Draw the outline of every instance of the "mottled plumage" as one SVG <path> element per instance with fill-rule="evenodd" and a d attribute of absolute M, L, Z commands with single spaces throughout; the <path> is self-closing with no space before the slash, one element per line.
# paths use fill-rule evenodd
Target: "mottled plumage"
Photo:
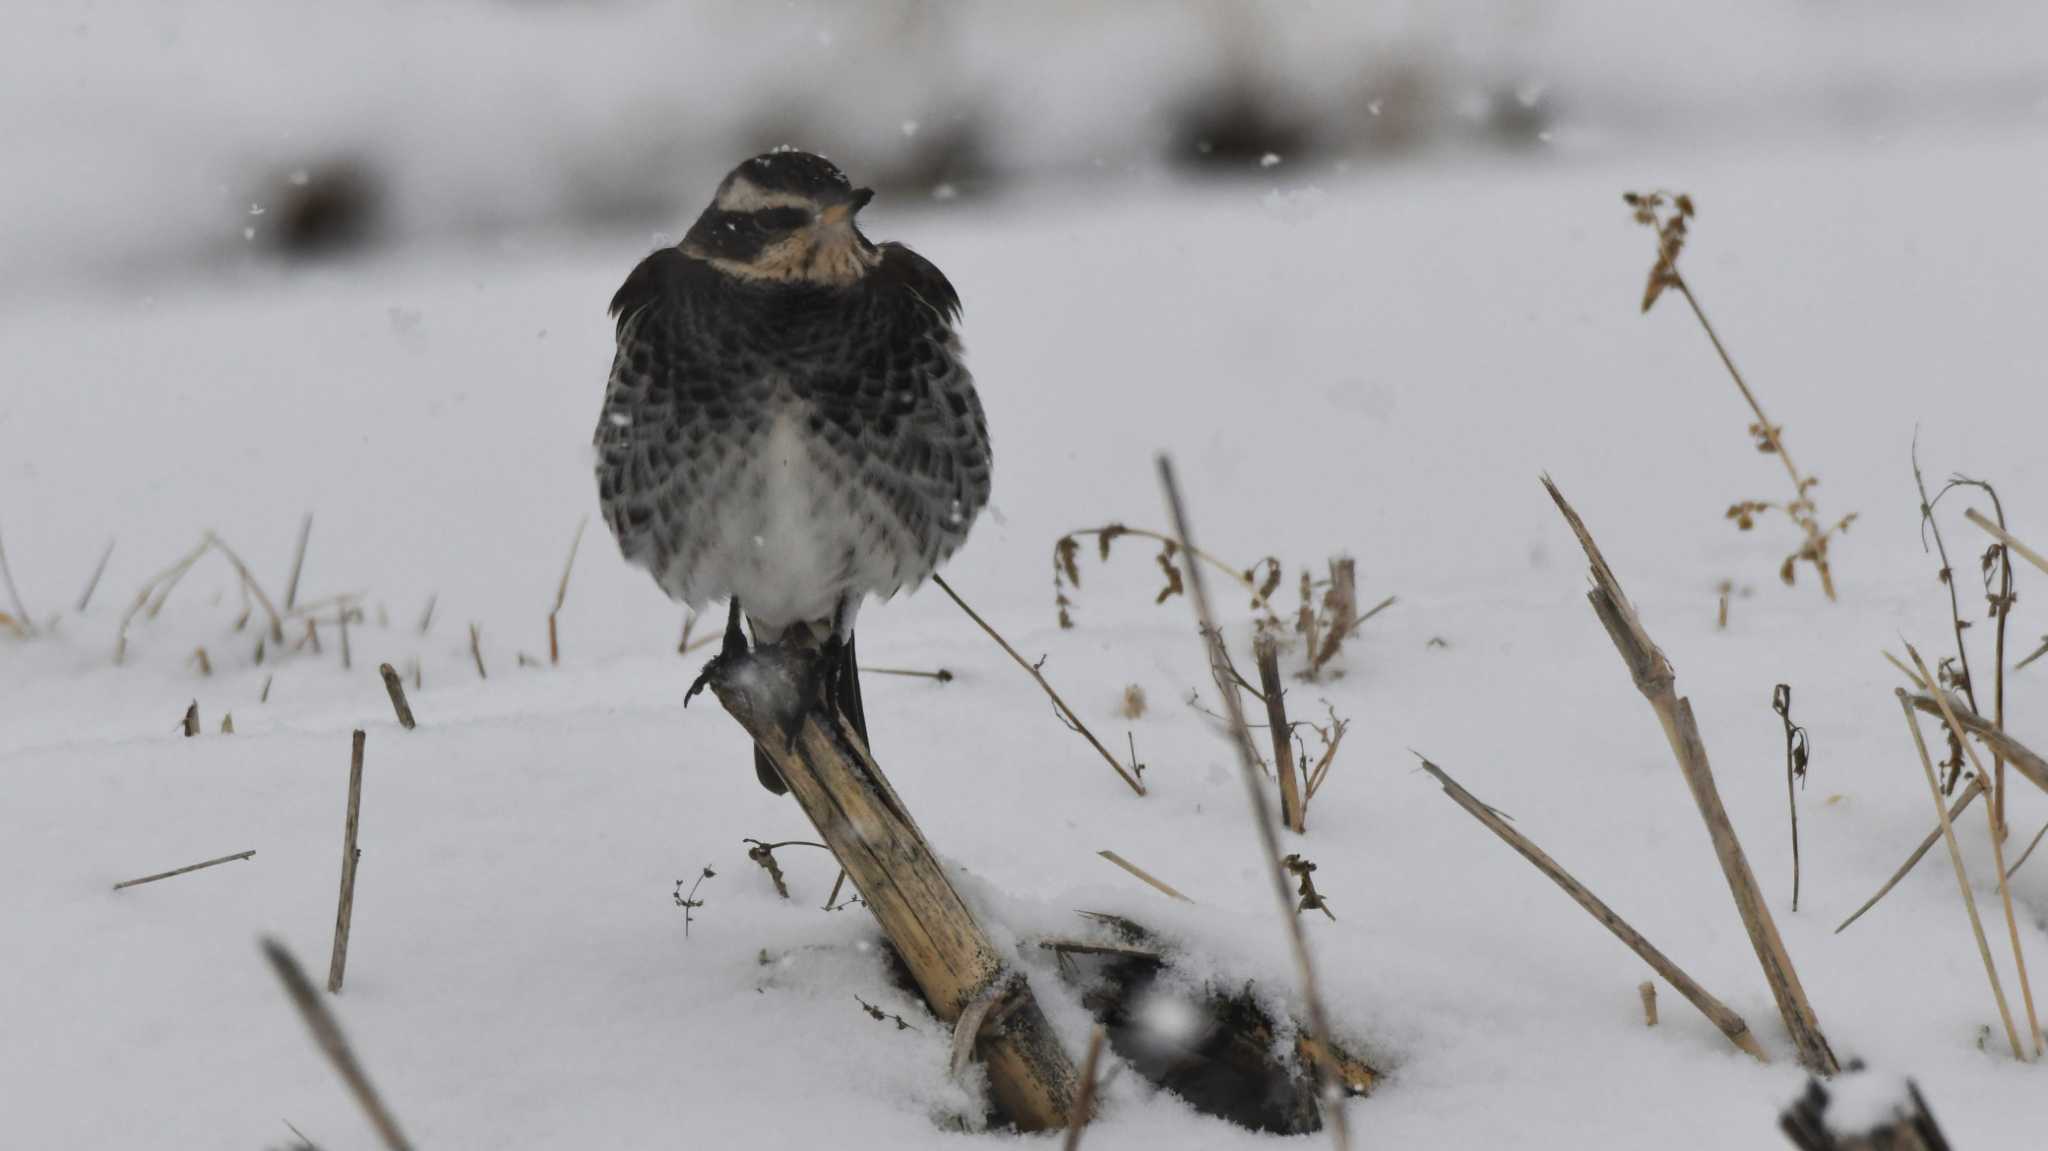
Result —
<path fill-rule="evenodd" d="M 742 163 L 681 245 L 647 256 L 613 298 L 618 348 L 595 438 L 601 509 L 627 559 L 648 569 L 668 595 L 698 609 L 737 596 L 759 641 L 773 642 L 799 624 L 818 639 L 848 640 L 861 599 L 917 586 L 960 545 L 990 496 L 991 460 L 985 419 L 954 330 L 960 299 L 940 270 L 901 244 L 870 244 L 851 219 L 868 198 L 825 161 L 800 153 L 774 153 Z"/>

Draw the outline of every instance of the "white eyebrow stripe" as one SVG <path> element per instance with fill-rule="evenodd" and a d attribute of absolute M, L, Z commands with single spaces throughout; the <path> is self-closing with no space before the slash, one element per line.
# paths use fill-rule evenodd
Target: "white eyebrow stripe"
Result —
<path fill-rule="evenodd" d="M 809 211 L 816 211 L 816 203 L 810 199 L 793 193 L 767 191 L 742 176 L 735 176 L 727 187 L 721 191 L 715 205 L 721 211 L 743 213 L 775 208 L 797 208 Z"/>

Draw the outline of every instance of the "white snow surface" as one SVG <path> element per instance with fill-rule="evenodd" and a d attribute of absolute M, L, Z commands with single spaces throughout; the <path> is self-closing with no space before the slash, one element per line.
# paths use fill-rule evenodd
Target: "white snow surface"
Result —
<path fill-rule="evenodd" d="M 1077 1054 L 1088 1020 L 1030 940 L 1082 928 L 1075 909 L 1114 911 L 1153 925 L 1192 955 L 1181 984 L 1243 985 L 1298 1009 L 1290 962 L 1229 747 L 1184 698 L 1214 699 L 1186 602 L 1156 605 L 1151 549 L 1127 538 L 1105 566 L 1084 549 L 1074 631 L 1055 626 L 1047 560 L 1061 532 L 1112 520 L 1163 527 L 1151 453 L 1175 453 L 1201 545 L 1238 562 L 1356 556 L 1367 601 L 1398 593 L 1323 682 L 1291 687 L 1294 714 L 1354 723 L 1300 838 L 1338 920 L 1306 919 L 1336 1030 L 1388 1077 L 1348 1111 L 1360 1147 L 1762 1148 L 1802 1077 L 1669 749 L 1585 600 L 1585 562 L 1536 480 L 1548 470 L 1585 517 L 1692 699 L 1734 821 L 1835 1050 L 1918 1083 L 1957 1148 L 2034 1146 L 2041 1072 L 2011 1061 L 1940 849 L 1854 929 L 1830 934 L 1933 824 L 1880 648 L 1947 652 L 1947 603 L 1920 542 L 1909 462 L 1995 479 L 2020 536 L 2048 544 L 2048 376 L 2038 343 L 2048 143 L 2015 133 L 1492 165 L 1471 160 L 1368 177 L 1289 163 L 1241 184 L 1085 196 L 1050 190 L 938 216 L 879 201 L 866 221 L 934 258 L 966 298 L 965 338 L 996 442 L 996 503 L 946 574 L 1118 749 L 1132 735 L 1152 794 L 1136 798 L 1054 718 L 1039 691 L 941 596 L 926 591 L 865 612 L 860 652 L 872 666 L 951 668 L 951 684 L 869 675 L 863 686 L 878 759 Z M 977 1087 L 946 1081 L 948 1034 L 886 978 L 864 910 L 821 911 L 836 869 L 819 850 L 781 849 L 794 899 L 780 901 L 740 841 L 813 838 L 797 807 L 756 785 L 742 732 L 707 698 L 679 707 L 702 656 L 676 656 L 680 613 L 591 526 L 561 614 L 561 666 L 546 668 L 545 622 L 570 536 L 595 505 L 588 446 L 612 349 L 604 303 L 649 241 L 627 235 L 481 251 L 452 244 L 309 269 L 12 296 L 0 318 L 0 531 L 40 637 L 0 642 L 0 1128 L 18 1147 L 259 1147 L 287 1142 L 287 1120 L 326 1148 L 370 1147 L 372 1136 L 259 956 L 258 937 L 277 936 L 320 978 L 331 938 L 351 727 L 369 731 L 349 981 L 332 1007 L 419 1147 L 960 1147 Z M 1840 603 L 1774 578 L 1793 533 L 1776 519 L 1740 534 L 1721 515 L 1738 498 L 1783 498 L 1779 464 L 1748 446 L 1748 414 L 1678 300 L 1636 313 L 1652 241 L 1628 220 L 1618 193 L 1664 182 L 1702 206 L 1684 268 L 1832 515 L 1862 515 L 1833 551 Z M 118 621 L 142 582 L 212 528 L 280 595 L 301 515 L 315 514 L 300 599 L 362 593 L 348 671 L 335 642 L 255 663 L 231 573 L 208 558 L 112 663 Z M 1753 1025 L 1773 1063 L 1743 1057 L 1667 987 L 1656 1029 L 1640 1019 L 1642 964 L 1416 771 L 1419 749 L 1534 838 Z M 1271 1146 L 1120 1074 L 1087 1146 Z M 1803 899 L 1793 914 L 1776 682 L 1790 683 L 1815 756 L 1800 806 Z M 2048 967 L 2048 864 L 2036 859 L 2012 887 L 2037 980 Z M 2048 664 L 2010 680 L 2011 729 L 2048 746 Z M 1981 810 L 1957 825 L 1995 947 L 2003 937 Z M 397 728 L 373 668 L 420 661 L 417 732 Z M 1972 617 L 1983 540 L 1956 499 L 1943 520 Z M 116 881 L 247 848 L 255 858 L 116 893 Z M 2015 653 L 2043 631 L 2039 575 L 2022 571 Z M 1194 897 L 1174 905 L 1095 856 L 1111 848 Z M 2016 784 L 2012 826 L 2030 836 L 2048 802 Z M 89 609 L 73 606 L 106 540 L 116 548 Z M 688 925 L 671 892 L 710 865 Z M 1714 629 L 1715 585 L 1738 584 L 1728 630 Z M 1242 654 L 1251 616 L 1227 595 L 1228 635 Z M 1137 721 L 1116 714 L 1127 683 L 1154 701 Z M 480 625 L 487 680 L 471 666 L 468 624 Z M 195 700 L 207 734 L 173 732 Z M 856 995 L 913 1026 L 871 1020 Z M 1982 678 L 1990 634 L 1970 631 Z"/>

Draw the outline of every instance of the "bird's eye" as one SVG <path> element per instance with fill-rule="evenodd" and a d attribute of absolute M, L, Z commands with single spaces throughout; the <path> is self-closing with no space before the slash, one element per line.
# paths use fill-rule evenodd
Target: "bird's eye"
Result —
<path fill-rule="evenodd" d="M 765 209 L 752 213 L 754 225 L 763 232 L 776 233 L 791 231 L 801 227 L 810 221 L 810 213 L 799 207 L 777 207 Z"/>

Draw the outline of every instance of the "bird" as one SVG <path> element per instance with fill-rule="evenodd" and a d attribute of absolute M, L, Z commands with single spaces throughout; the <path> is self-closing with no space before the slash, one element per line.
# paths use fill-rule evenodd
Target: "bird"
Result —
<path fill-rule="evenodd" d="M 874 195 L 822 156 L 786 148 L 747 158 L 731 170 L 680 242 L 647 255 L 610 300 L 617 344 L 593 443 L 601 512 L 626 561 L 645 569 L 668 596 L 699 612 L 727 601 L 725 643 L 688 695 L 702 687 L 713 666 L 749 651 L 742 617 L 754 643 L 814 650 L 818 693 L 867 742 L 867 725 L 858 682 L 854 627 L 861 604 L 919 586 L 959 549 L 991 496 L 992 458 L 986 418 L 958 337 L 961 297 L 938 267 L 901 243 L 870 241 L 856 219 Z M 772 793 L 787 790 L 772 760 L 755 748 L 756 777 Z"/>

